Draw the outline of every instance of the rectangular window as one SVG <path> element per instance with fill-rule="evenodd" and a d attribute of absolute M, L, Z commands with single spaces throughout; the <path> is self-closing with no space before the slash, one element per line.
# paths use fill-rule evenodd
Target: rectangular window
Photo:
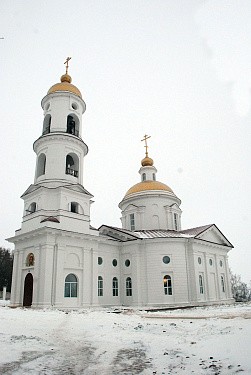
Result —
<path fill-rule="evenodd" d="M 199 275 L 199 286 L 200 294 L 204 294 L 203 280 L 202 275 Z"/>
<path fill-rule="evenodd" d="M 134 214 L 130 214 L 130 227 L 133 232 L 135 229 L 135 219 Z"/>
<path fill-rule="evenodd" d="M 118 280 L 117 278 L 113 278 L 113 284 L 112 282 L 113 288 L 113 296 L 118 296 Z"/>
<path fill-rule="evenodd" d="M 221 279 L 222 292 L 225 293 L 225 286 L 224 277 L 222 274 Z"/>
<path fill-rule="evenodd" d="M 98 296 L 103 296 L 103 279 L 100 275 L 98 278 Z"/>
<path fill-rule="evenodd" d="M 177 213 L 174 213 L 174 226 L 175 230 L 178 230 L 178 217 Z"/>

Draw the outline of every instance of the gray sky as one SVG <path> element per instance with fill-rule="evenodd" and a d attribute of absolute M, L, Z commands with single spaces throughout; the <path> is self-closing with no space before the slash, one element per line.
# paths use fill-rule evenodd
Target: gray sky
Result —
<path fill-rule="evenodd" d="M 251 96 L 251 0 L 206 1 L 198 0 L 111 0 L 107 1 L 89 0 L 30 0 L 21 1 L 2 0 L 1 5 L 1 34 L 5 40 L 0 40 L 1 118 L 1 149 L 2 170 L 1 189 L 0 246 L 13 247 L 3 240 L 12 235 L 20 226 L 24 202 L 19 197 L 33 181 L 35 169 L 35 155 L 31 145 L 42 133 L 43 114 L 40 103 L 50 87 L 59 80 L 64 71 L 64 63 L 66 56 L 72 56 L 69 71 L 75 85 L 80 89 L 87 106 L 83 121 L 83 139 L 90 148 L 84 164 L 84 187 L 94 195 L 95 202 L 92 206 L 92 225 L 97 227 L 103 224 L 120 226 L 120 212 L 118 205 L 128 188 L 139 181 L 138 171 L 144 154 L 142 138 L 145 133 L 151 135 L 149 146 L 149 156 L 153 158 L 158 172 L 157 179 L 170 186 L 182 201 L 182 228 L 186 228 L 215 223 L 235 247 L 229 257 L 230 266 L 235 273 L 241 274 L 244 281 L 248 282 L 251 278 L 251 222 L 248 210 L 251 206 L 250 148 Z"/>

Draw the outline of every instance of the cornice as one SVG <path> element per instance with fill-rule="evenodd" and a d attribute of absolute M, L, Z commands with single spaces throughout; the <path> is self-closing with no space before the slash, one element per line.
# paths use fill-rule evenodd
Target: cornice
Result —
<path fill-rule="evenodd" d="M 71 143 L 76 144 L 86 151 L 86 155 L 88 152 L 88 147 L 82 139 L 74 135 L 62 132 L 50 132 L 50 133 L 40 136 L 33 144 L 33 149 L 36 153 L 36 148 L 46 142 L 46 143 L 50 143 L 55 141 L 55 140 L 59 141 L 63 141 L 65 143 L 66 140 Z"/>

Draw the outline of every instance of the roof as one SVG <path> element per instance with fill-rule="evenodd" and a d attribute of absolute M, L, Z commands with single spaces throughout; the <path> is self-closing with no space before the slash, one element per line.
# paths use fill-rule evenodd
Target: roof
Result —
<path fill-rule="evenodd" d="M 116 239 L 123 242 L 140 239 L 170 238 L 191 238 L 203 240 L 209 242 L 209 240 L 205 240 L 199 237 L 201 234 L 206 232 L 210 228 L 214 227 L 224 239 L 224 246 L 234 247 L 233 246 L 222 233 L 215 224 L 208 224 L 210 225 L 201 226 L 180 231 L 168 230 L 148 230 L 132 231 L 111 226 L 103 225 L 99 228 L 100 233 L 104 234 L 108 236 Z"/>
<path fill-rule="evenodd" d="M 22 194 L 21 198 L 39 189 L 43 189 L 42 188 L 50 190 L 54 190 L 60 187 L 71 190 L 80 192 L 84 194 L 88 195 L 91 197 L 93 197 L 93 195 L 86 190 L 83 186 L 79 184 L 71 185 L 67 183 L 63 182 L 61 184 L 54 187 L 48 186 L 46 186 L 47 184 L 45 180 L 43 183 L 31 184 L 26 191 Z"/>
<path fill-rule="evenodd" d="M 194 238 L 212 226 L 214 224 L 211 224 L 203 226 L 188 229 L 180 231 L 170 230 L 149 230 L 135 231 L 137 232 L 134 232 L 139 234 L 140 238 Z"/>
<path fill-rule="evenodd" d="M 140 192 L 145 191 L 151 191 L 156 190 L 167 191 L 173 193 L 172 189 L 168 186 L 165 184 L 158 181 L 149 180 L 147 181 L 143 181 L 138 183 L 134 185 L 126 192 L 125 197 L 131 194 Z"/>
<path fill-rule="evenodd" d="M 80 91 L 77 87 L 72 84 L 71 83 L 72 79 L 71 78 L 68 74 L 64 74 L 61 78 L 61 82 L 55 84 L 48 90 L 48 94 L 50 94 L 56 92 L 66 91 L 70 92 L 82 98 L 81 92 Z"/>

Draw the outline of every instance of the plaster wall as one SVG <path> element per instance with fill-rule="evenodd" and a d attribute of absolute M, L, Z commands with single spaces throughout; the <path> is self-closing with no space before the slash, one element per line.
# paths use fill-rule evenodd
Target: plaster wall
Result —
<path fill-rule="evenodd" d="M 130 221 L 130 214 L 134 212 L 135 218 L 135 230 L 156 230 L 160 229 L 167 230 L 165 229 L 175 230 L 173 217 L 172 216 L 175 211 L 178 215 L 177 219 L 178 223 L 178 230 L 181 226 L 181 211 L 177 204 L 178 198 L 175 197 L 167 193 L 163 193 L 157 192 L 154 193 L 149 191 L 145 194 L 141 193 L 141 195 L 133 197 L 126 199 L 126 203 L 121 204 L 122 210 L 122 222 L 126 229 L 131 230 Z M 170 207 L 175 204 L 176 203 L 175 207 Z M 168 217 L 168 211 L 170 214 Z"/>

